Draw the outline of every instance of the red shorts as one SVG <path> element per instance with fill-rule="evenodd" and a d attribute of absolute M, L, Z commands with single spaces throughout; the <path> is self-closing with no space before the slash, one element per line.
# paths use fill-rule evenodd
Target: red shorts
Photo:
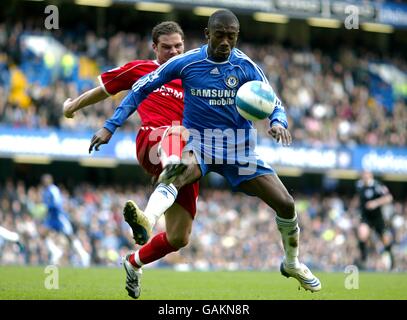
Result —
<path fill-rule="evenodd" d="M 142 126 L 137 135 L 136 142 L 137 158 L 141 166 L 151 175 L 158 177 L 162 170 L 162 166 L 157 151 L 159 143 L 165 131 L 169 127 L 163 127 L 155 128 L 147 126 Z M 196 205 L 199 192 L 199 181 L 183 187 L 179 190 L 176 202 L 189 212 L 194 219 L 196 212 Z"/>

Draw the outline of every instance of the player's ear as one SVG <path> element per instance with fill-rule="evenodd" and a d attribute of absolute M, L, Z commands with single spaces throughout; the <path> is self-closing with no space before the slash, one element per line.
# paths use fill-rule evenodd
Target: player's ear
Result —
<path fill-rule="evenodd" d="M 205 38 L 208 39 L 209 39 L 209 29 L 207 28 L 204 29 Z"/>
<path fill-rule="evenodd" d="M 156 45 L 153 41 L 152 46 L 152 48 L 155 53 L 157 53 L 158 48 L 157 43 Z"/>

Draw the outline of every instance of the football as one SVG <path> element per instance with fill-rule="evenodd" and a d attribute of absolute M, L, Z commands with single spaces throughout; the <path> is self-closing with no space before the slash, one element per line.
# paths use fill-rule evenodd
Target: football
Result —
<path fill-rule="evenodd" d="M 274 110 L 276 97 L 273 88 L 268 84 L 261 81 L 254 80 L 256 81 L 250 81 L 245 83 L 238 89 L 236 97 L 236 104 L 237 110 L 241 116 L 248 120 L 255 121 L 267 118 Z"/>

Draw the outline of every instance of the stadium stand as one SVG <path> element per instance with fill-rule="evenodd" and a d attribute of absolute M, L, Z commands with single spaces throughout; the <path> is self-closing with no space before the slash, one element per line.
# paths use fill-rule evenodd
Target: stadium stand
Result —
<path fill-rule="evenodd" d="M 265 70 L 270 82 L 285 103 L 294 141 L 297 145 L 315 147 L 351 147 L 360 146 L 405 148 L 407 144 L 407 67 L 405 49 L 381 52 L 359 46 L 340 45 L 334 50 L 312 46 L 294 46 L 281 41 L 267 44 L 244 37 L 238 46 L 255 60 Z M 74 97 L 97 84 L 97 74 L 135 59 L 153 58 L 148 32 L 134 32 L 114 28 L 102 36 L 95 26 L 73 28 L 71 24 L 61 32 L 44 30 L 38 21 L 27 19 L 23 21 L 0 21 L 0 126 L 11 132 L 15 129 L 88 130 L 93 131 L 101 127 L 120 101 L 121 95 L 106 100 L 76 114 L 74 119 L 65 119 L 62 114 L 62 104 L 67 97 Z M 216 178 L 209 189 L 205 183 L 198 203 L 198 215 L 195 221 L 190 245 L 182 251 L 170 255 L 156 263 L 151 267 L 172 267 L 179 270 L 250 269 L 270 270 L 279 266 L 282 252 L 278 245 L 274 219 L 270 219 L 270 210 L 254 198 L 243 197 L 222 188 L 214 188 Z M 63 178 L 57 181 L 63 195 L 65 208 L 73 222 L 74 232 L 92 258 L 92 265 L 118 266 L 122 254 L 133 248 L 131 231 L 123 219 L 121 210 L 126 200 L 133 199 L 144 208 L 151 187 L 140 183 L 133 184 L 128 180 L 121 184 L 116 181 L 109 185 L 87 177 L 77 177 L 75 185 L 65 183 Z M 345 266 L 354 264 L 358 253 L 356 233 L 360 213 L 350 190 L 325 190 L 322 181 L 312 188 L 294 190 L 303 231 L 301 251 L 304 262 L 313 269 L 341 272 Z M 10 162 L 0 158 L 0 226 L 20 234 L 23 248 L 0 237 L 0 265 L 16 264 L 45 265 L 50 263 L 52 255 L 51 245 L 66 253 L 60 264 L 80 266 L 79 258 L 63 237 L 53 233 L 46 235 L 42 225 L 46 212 L 37 179 L 47 168 L 37 168 L 34 176 L 6 172 Z M 394 250 L 397 271 L 407 270 L 407 206 L 405 184 L 402 180 L 395 188 L 397 192 L 394 202 L 385 209 L 387 219 L 397 241 Z M 382 249 L 378 241 L 372 241 L 366 268 L 373 271 L 387 271 L 390 263 L 381 253 Z M 193 48 L 201 43 L 200 33 L 194 30 L 186 39 L 186 49 Z M 138 116 L 133 116 L 120 131 L 136 132 L 139 126 Z M 262 138 L 265 138 L 267 124 L 259 121 L 256 125 Z M 157 231 L 163 228 L 162 219 Z M 134 165 L 135 172 L 142 170 Z M 59 166 L 70 166 L 67 162 Z"/>

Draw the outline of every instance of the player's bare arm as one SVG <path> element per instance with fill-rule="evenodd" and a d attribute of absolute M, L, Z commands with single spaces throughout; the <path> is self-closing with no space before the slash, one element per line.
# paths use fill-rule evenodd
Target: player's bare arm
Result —
<path fill-rule="evenodd" d="M 366 202 L 366 208 L 370 210 L 373 210 L 381 206 L 391 203 L 393 200 L 393 196 L 390 194 L 386 194 L 379 198 L 372 200 Z"/>
<path fill-rule="evenodd" d="M 75 112 L 88 106 L 94 104 L 107 98 L 109 96 L 102 87 L 99 86 L 85 92 L 78 97 L 73 100 L 69 98 L 64 102 L 63 107 L 63 113 L 66 118 L 73 118 Z"/>
<path fill-rule="evenodd" d="M 290 134 L 289 130 L 280 125 L 274 125 L 268 130 L 268 134 L 270 134 L 278 143 L 281 140 L 283 146 L 288 146 L 291 144 L 292 140 L 291 134 Z"/>
<path fill-rule="evenodd" d="M 107 144 L 110 140 L 112 136 L 112 133 L 108 130 L 105 128 L 101 128 L 95 133 L 91 140 L 91 143 L 89 149 L 89 153 L 91 153 L 93 149 L 93 148 L 97 151 L 99 151 L 99 146 L 103 144 Z"/>

